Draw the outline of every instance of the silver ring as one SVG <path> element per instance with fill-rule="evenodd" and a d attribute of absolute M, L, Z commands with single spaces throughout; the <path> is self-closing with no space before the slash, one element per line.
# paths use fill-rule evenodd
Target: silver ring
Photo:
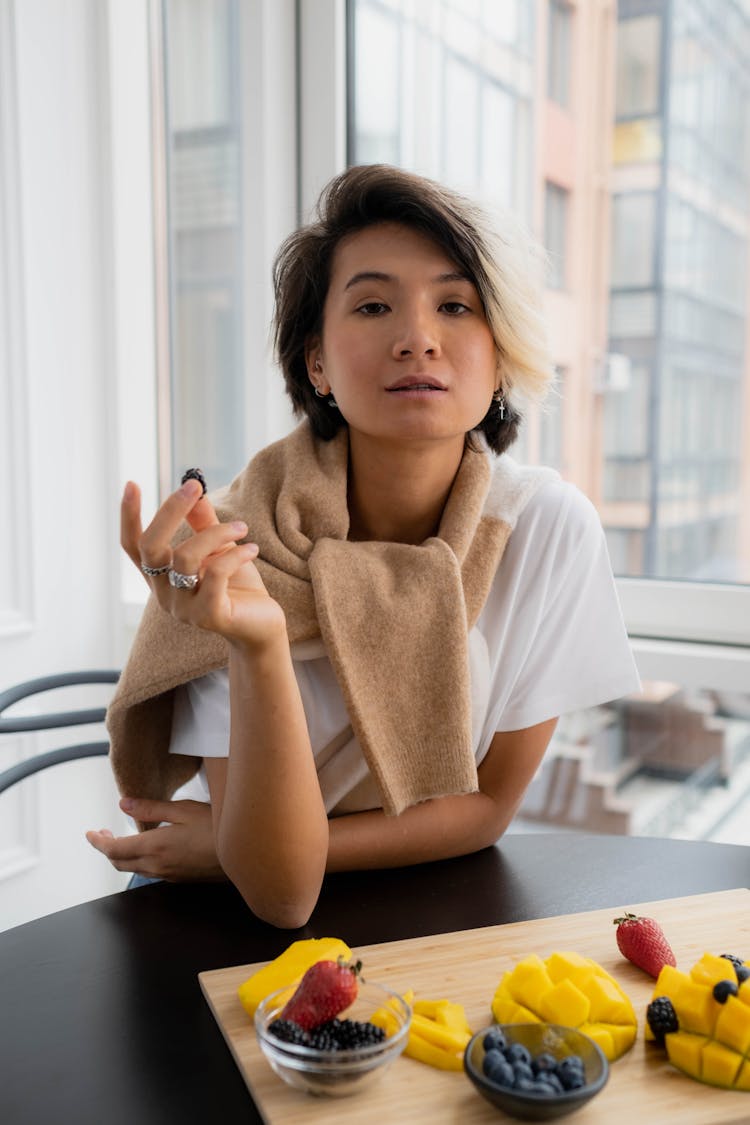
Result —
<path fill-rule="evenodd" d="M 171 566 L 168 570 L 168 577 L 170 585 L 176 589 L 195 589 L 198 585 L 200 580 L 198 574 L 186 575 L 176 571 Z"/>
<path fill-rule="evenodd" d="M 141 562 L 141 569 L 144 574 L 150 577 L 153 577 L 168 573 L 171 567 L 171 563 L 160 567 L 151 567 Z"/>

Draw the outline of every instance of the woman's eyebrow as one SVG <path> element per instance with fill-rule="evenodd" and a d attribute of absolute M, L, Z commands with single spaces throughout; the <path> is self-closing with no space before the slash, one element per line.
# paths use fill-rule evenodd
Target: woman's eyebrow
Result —
<path fill-rule="evenodd" d="M 371 270 L 359 272 L 351 277 L 344 287 L 345 291 L 357 284 L 364 281 L 371 281 L 392 282 L 397 280 L 394 276 L 380 271 Z M 465 273 L 456 271 L 451 271 L 438 275 L 432 279 L 432 284 L 439 284 L 461 281 L 471 283 L 471 279 Z"/>

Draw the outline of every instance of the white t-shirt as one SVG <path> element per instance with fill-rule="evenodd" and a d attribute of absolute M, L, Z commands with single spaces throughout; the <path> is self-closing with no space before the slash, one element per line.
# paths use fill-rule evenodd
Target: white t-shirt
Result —
<path fill-rule="evenodd" d="M 639 689 L 640 685 L 618 602 L 601 523 L 593 504 L 572 484 L 555 479 L 539 488 L 521 512 L 508 542 L 484 608 L 469 636 L 472 693 L 473 739 L 477 764 L 483 761 L 495 733 L 526 728 L 568 712 L 607 702 Z M 353 737 L 331 754 L 330 744 L 350 723 L 332 667 L 319 640 L 292 647 L 292 655 L 326 809 L 332 815 L 379 807 L 380 800 L 357 740 Z M 206 757 L 228 757 L 230 716 L 228 673 L 222 669 L 188 683 L 176 691 L 170 752 Z M 174 797 L 210 800 L 203 768 Z"/>

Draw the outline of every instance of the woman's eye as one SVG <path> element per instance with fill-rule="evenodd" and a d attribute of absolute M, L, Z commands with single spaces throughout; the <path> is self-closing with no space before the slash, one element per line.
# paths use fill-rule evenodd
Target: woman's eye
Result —
<path fill-rule="evenodd" d="M 451 301 L 449 302 L 445 302 L 439 307 L 444 311 L 451 315 L 461 315 L 462 313 L 470 311 L 469 307 L 461 302 L 455 301 Z"/>
<path fill-rule="evenodd" d="M 366 316 L 376 316 L 380 315 L 387 310 L 387 306 L 381 302 L 368 302 L 356 308 L 358 309 L 356 310 Z"/>

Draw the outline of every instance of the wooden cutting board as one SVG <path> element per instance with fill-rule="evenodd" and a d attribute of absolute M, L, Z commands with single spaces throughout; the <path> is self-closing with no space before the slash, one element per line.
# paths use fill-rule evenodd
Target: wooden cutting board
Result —
<path fill-rule="evenodd" d="M 639 1019 L 639 1035 L 633 1049 L 611 1066 L 609 1082 L 600 1095 L 570 1118 L 580 1125 L 632 1125 L 639 1114 L 648 1125 L 742 1125 L 750 1124 L 750 1092 L 721 1091 L 693 1081 L 670 1066 L 662 1052 L 644 1046 L 642 1031 L 645 1008 L 652 994 L 653 981 L 618 954 L 612 920 L 626 909 L 658 918 L 668 936 L 680 968 L 687 971 L 703 952 L 734 953 L 750 959 L 750 890 L 741 889 L 648 903 L 616 903 L 609 909 L 354 948 L 369 978 L 401 993 L 411 987 L 419 998 L 448 998 L 464 1004 L 470 1024 L 476 1031 L 492 1022 L 490 1003 L 502 973 L 532 951 L 544 958 L 554 950 L 573 950 L 597 960 L 628 991 Z M 378 1082 L 360 1093 L 339 1099 L 314 1097 L 288 1088 L 271 1070 L 257 1043 L 253 1025 L 237 998 L 237 987 L 260 967 L 259 963 L 199 973 L 201 987 L 260 1112 L 268 1125 L 352 1125 L 401 1125 L 406 1122 L 471 1125 L 509 1120 L 480 1097 L 462 1072 L 441 1072 L 402 1055 Z"/>

